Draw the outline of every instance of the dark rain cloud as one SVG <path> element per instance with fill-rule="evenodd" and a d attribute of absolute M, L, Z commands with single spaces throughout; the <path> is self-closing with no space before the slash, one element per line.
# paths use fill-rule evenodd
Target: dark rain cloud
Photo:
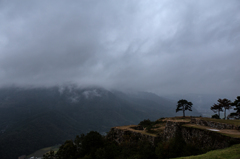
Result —
<path fill-rule="evenodd" d="M 81 85 L 98 85 L 109 88 L 134 89 L 156 92 L 160 94 L 179 93 L 221 93 L 239 95 L 240 91 L 240 67 L 239 63 L 240 57 L 240 17 L 240 2 L 236 0 L 227 1 L 223 0 L 198 1 L 184 0 L 152 1 L 126 0 L 112 1 L 108 0 L 102 1 L 94 0 L 72 1 L 49 1 L 45 0 L 39 1 L 6 1 L 2 0 L 0 6 L 0 86 L 13 85 L 11 84 L 26 86 L 32 85 L 37 86 L 45 86 L 58 85 L 71 82 Z"/>

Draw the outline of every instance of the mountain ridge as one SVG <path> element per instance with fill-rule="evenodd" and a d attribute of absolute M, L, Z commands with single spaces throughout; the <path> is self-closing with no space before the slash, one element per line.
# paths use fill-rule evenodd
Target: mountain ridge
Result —
<path fill-rule="evenodd" d="M 176 104 L 168 101 L 154 94 L 142 92 L 130 95 L 123 92 L 110 91 L 106 89 L 98 87 L 93 87 L 83 88 L 72 86 L 67 87 L 33 88 L 8 88 L 0 89 L 0 132 L 2 132 L 0 138 L 0 154 L 1 158 L 14 158 L 23 154 L 29 154 L 40 148 L 62 143 L 63 142 L 68 139 L 73 139 L 76 135 L 94 130 L 104 133 L 114 126 L 119 125 L 125 125 L 136 124 L 145 119 L 155 120 L 161 117 L 172 116 L 176 116 L 175 107 Z M 189 113 L 201 115 L 195 111 Z"/>

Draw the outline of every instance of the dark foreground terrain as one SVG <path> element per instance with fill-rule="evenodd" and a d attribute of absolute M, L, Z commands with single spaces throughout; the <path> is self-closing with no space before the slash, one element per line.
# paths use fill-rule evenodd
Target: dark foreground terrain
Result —
<path fill-rule="evenodd" d="M 0 89 L 0 158 L 3 159 L 16 158 L 24 154 L 30 154 L 41 148 L 63 143 L 66 139 L 74 139 L 77 134 L 85 133 L 85 134 L 91 131 L 97 131 L 103 134 L 108 131 L 113 127 L 117 125 L 126 125 L 139 123 L 142 119 L 148 119 L 155 120 L 161 117 L 171 116 L 175 116 L 176 103 L 160 97 L 155 94 L 143 92 L 133 93 L 125 93 L 117 91 L 111 91 L 101 88 L 96 87 L 86 88 L 81 88 L 70 85 L 72 86 L 44 88 L 16 88 L 18 87 L 4 88 Z M 201 115 L 195 110 L 192 112 L 186 112 L 190 115 Z"/>

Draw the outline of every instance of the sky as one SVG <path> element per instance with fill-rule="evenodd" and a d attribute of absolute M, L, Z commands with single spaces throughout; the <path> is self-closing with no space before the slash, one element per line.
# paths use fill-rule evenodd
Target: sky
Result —
<path fill-rule="evenodd" d="M 68 83 L 74 83 L 80 86 L 95 85 L 107 88 L 120 89 L 133 89 L 154 92 L 160 94 L 195 93 L 223 94 L 240 95 L 240 0 L 150 0 L 73 0 L 69 1 L 57 0 L 10 0 L 0 0 L 0 88 L 11 85 L 26 86 L 47 86 L 60 85 Z"/>

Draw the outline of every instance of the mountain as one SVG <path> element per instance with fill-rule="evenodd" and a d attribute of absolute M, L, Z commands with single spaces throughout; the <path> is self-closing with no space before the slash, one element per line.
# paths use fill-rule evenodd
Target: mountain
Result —
<path fill-rule="evenodd" d="M 0 89 L 0 158 L 15 158 L 18 156 L 25 154 L 29 154 L 43 147 L 46 147 L 61 143 L 68 139 L 72 139 L 77 135 L 88 132 L 92 130 L 102 133 L 109 131 L 111 127 L 122 125 L 137 124 L 144 119 L 148 119 L 155 120 L 162 117 L 176 116 L 175 110 L 177 104 L 151 93 L 143 92 L 125 93 L 115 90 L 110 91 L 103 88 L 97 87 L 80 88 L 73 85 L 69 86 L 61 87 L 39 88 L 17 88 L 19 87 L 4 88 Z M 201 115 L 195 110 L 192 112 L 187 112 L 186 115 Z M 182 115 L 180 112 L 178 115 Z"/>

